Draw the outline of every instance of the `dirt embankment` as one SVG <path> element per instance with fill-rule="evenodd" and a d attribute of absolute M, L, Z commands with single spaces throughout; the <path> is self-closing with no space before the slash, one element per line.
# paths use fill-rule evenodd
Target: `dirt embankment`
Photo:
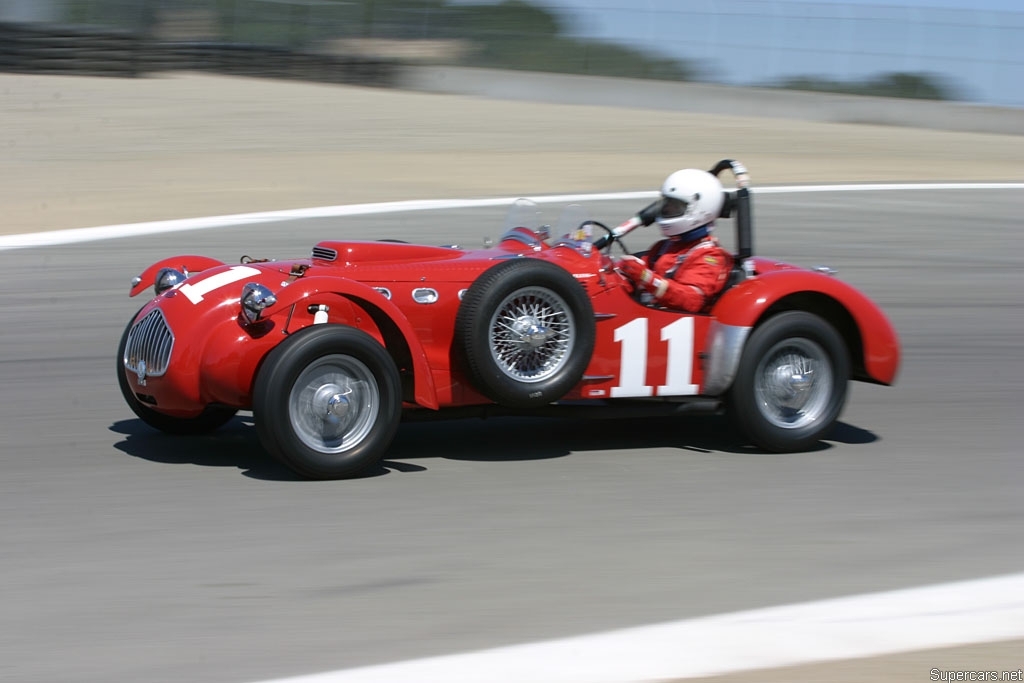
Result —
<path fill-rule="evenodd" d="M 555 193 L 655 189 L 666 174 L 682 166 L 706 167 L 723 157 L 743 159 L 756 183 L 868 181 L 1008 181 L 1024 179 L 1024 136 L 991 135 L 604 107 L 529 103 L 330 85 L 186 74 L 144 79 L 114 79 L 0 74 L 0 189 L 4 207 L 3 234 L 253 211 L 405 199 L 534 195 Z"/>

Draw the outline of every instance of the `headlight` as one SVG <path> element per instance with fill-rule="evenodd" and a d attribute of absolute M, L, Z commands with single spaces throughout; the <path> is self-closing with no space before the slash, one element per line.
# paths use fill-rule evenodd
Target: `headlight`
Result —
<path fill-rule="evenodd" d="M 261 313 L 266 307 L 271 306 L 276 303 L 276 296 L 266 287 L 258 283 L 252 282 L 246 284 L 243 288 L 240 301 L 243 314 L 250 323 L 254 323 L 258 320 Z"/>
<path fill-rule="evenodd" d="M 172 268 L 162 268 L 158 273 L 154 285 L 154 289 L 156 296 L 168 290 L 185 281 L 187 274 Z"/>

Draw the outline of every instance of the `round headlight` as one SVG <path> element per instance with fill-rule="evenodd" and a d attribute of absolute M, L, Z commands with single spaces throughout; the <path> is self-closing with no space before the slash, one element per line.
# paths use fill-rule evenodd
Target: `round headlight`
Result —
<path fill-rule="evenodd" d="M 276 303 L 276 296 L 266 286 L 253 282 L 249 282 L 243 288 L 241 298 L 242 311 L 248 321 L 252 323 L 259 319 L 260 314 L 266 307 L 271 306 Z"/>
<path fill-rule="evenodd" d="M 170 289 L 183 282 L 187 278 L 186 274 L 173 268 L 162 268 L 158 273 L 154 285 L 154 292 L 158 295 Z"/>

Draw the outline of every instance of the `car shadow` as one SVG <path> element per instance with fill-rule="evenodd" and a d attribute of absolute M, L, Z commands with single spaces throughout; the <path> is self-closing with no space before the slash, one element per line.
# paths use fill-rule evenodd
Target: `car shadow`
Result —
<path fill-rule="evenodd" d="M 157 463 L 176 465 L 193 465 L 216 468 L 231 467 L 239 469 L 247 476 L 259 479 L 278 481 L 301 481 L 299 477 L 272 457 L 262 448 L 250 417 L 237 416 L 216 431 L 205 435 L 172 435 L 161 433 L 137 419 L 123 420 L 112 424 L 109 430 L 124 437 L 113 446 L 130 456 Z"/>
<path fill-rule="evenodd" d="M 301 482 L 308 481 L 293 472 L 265 451 L 259 441 L 251 416 L 237 416 L 213 433 L 202 435 L 170 435 L 159 432 L 137 419 L 119 421 L 110 426 L 109 430 L 125 438 L 114 444 L 115 448 L 133 457 L 157 463 L 176 465 L 191 465 L 203 467 L 232 467 L 241 471 L 244 476 L 259 480 Z M 425 467 L 415 464 L 383 460 L 379 465 L 352 479 L 362 479 L 383 475 L 391 471 L 404 472 L 426 471 Z"/>
<path fill-rule="evenodd" d="M 429 469 L 419 462 L 433 458 L 474 462 L 534 461 L 566 457 L 576 452 L 668 448 L 703 454 L 718 454 L 722 456 L 788 457 L 758 449 L 742 440 L 724 417 L 716 415 L 611 419 L 510 417 L 478 418 L 402 423 L 384 461 L 355 479 L 373 478 L 391 473 L 416 473 Z M 109 429 L 124 438 L 113 446 L 132 457 L 162 464 L 236 468 L 249 478 L 268 481 L 305 481 L 264 451 L 260 443 L 251 416 L 237 416 L 213 434 L 198 436 L 177 436 L 162 434 L 137 419 L 118 421 Z M 827 452 L 834 444 L 865 445 L 879 440 L 873 432 L 839 421 L 827 438 L 808 452 Z"/>
<path fill-rule="evenodd" d="M 503 417 L 404 424 L 389 451 L 388 457 L 401 460 L 437 457 L 448 459 L 481 462 L 516 460 L 539 460 L 563 457 L 575 452 L 669 448 L 705 454 L 781 457 L 788 455 L 768 452 L 748 443 L 738 435 L 727 419 L 720 415 L 687 415 L 689 416 L 605 419 L 533 418 Z M 839 421 L 827 438 L 805 452 L 820 452 L 832 449 L 834 443 L 857 445 L 869 444 L 879 439 L 873 432 Z"/>

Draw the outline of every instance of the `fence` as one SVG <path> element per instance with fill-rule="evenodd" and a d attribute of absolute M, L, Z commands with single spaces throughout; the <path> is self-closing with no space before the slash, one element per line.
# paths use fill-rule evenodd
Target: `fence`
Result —
<path fill-rule="evenodd" d="M 156 71 L 175 70 L 209 71 L 229 74 L 300 79 L 374 86 L 390 86 L 394 84 L 396 63 L 392 60 L 353 55 L 331 55 L 266 45 L 215 42 L 158 40 L 139 33 L 120 29 L 0 23 L 0 71 L 38 73 L 128 77 Z"/>
<path fill-rule="evenodd" d="M 51 73 L 70 73 L 89 75 L 133 76 L 139 72 L 141 52 L 139 39 L 130 32 L 98 29 L 49 26 L 45 28 L 11 24 L 0 24 L 0 70 Z"/>

